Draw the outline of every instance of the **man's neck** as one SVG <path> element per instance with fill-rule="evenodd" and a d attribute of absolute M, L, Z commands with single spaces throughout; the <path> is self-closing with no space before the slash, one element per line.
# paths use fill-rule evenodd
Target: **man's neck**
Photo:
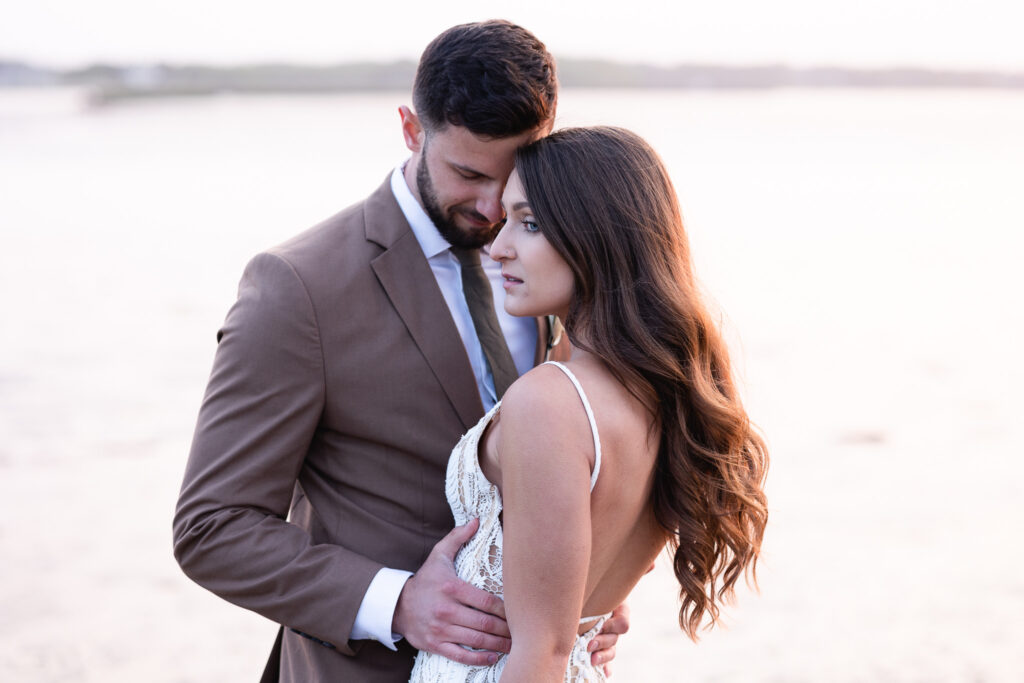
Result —
<path fill-rule="evenodd" d="M 407 186 L 419 205 L 423 208 L 423 201 L 420 194 L 416 177 L 417 175 L 418 164 L 420 160 L 417 156 L 412 156 L 405 164 L 402 170 L 402 173 Z"/>

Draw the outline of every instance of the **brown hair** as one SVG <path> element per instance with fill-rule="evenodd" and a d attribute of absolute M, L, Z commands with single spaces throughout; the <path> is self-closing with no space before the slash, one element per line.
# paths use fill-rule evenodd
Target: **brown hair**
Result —
<path fill-rule="evenodd" d="M 767 506 L 763 486 L 768 464 L 766 445 L 750 424 L 735 387 L 726 346 L 699 295 L 675 190 L 659 157 L 642 138 L 621 128 L 565 128 L 518 151 L 516 168 L 540 230 L 571 267 L 576 287 L 565 325 L 573 344 L 601 357 L 620 381 L 652 410 L 660 438 L 652 500 L 657 520 L 666 529 L 674 557 L 674 570 L 681 587 L 680 627 L 693 639 L 705 615 L 711 627 L 719 619 L 719 604 L 733 595 L 736 581 L 744 573 L 756 584 L 756 564 L 767 519 Z"/>
<path fill-rule="evenodd" d="M 429 132 L 453 125 L 465 127 L 475 134 L 491 138 L 511 137 L 540 126 L 553 119 L 557 100 L 557 83 L 554 60 L 542 42 L 526 29 L 505 20 L 492 20 L 455 26 L 438 35 L 425 49 L 418 66 L 413 88 L 413 102 L 417 113 Z"/>

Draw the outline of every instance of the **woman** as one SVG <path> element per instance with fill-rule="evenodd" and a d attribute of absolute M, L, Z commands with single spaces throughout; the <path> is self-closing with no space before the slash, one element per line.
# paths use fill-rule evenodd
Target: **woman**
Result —
<path fill-rule="evenodd" d="M 613 608 L 623 601 L 667 543 L 674 550 L 674 569 L 681 586 L 680 626 L 693 640 L 702 621 L 717 622 L 720 602 L 731 595 L 739 575 L 754 570 L 767 517 L 763 485 L 768 459 L 764 443 L 752 429 L 734 387 L 726 347 L 698 294 L 674 189 L 659 158 L 641 138 L 620 128 L 563 129 L 521 150 L 503 198 L 508 221 L 490 248 L 491 258 L 502 262 L 508 313 L 525 316 L 558 314 L 575 349 L 568 364 L 542 364 L 513 383 L 503 398 L 455 447 L 449 464 L 446 492 L 458 525 L 480 518 L 480 528 L 455 561 L 462 579 L 504 596 L 512 643 L 511 653 L 489 667 L 470 667 L 421 651 L 412 681 L 603 681 L 605 676 L 590 664 L 587 646 Z"/>

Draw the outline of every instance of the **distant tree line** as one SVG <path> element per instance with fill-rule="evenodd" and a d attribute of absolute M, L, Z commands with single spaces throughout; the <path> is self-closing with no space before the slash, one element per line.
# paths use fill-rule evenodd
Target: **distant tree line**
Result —
<path fill-rule="evenodd" d="M 195 95 L 223 93 L 326 93 L 410 90 L 415 71 L 415 61 L 349 63 L 327 66 L 309 66 L 286 64 L 260 64 L 232 67 L 163 64 L 129 65 L 98 64 L 76 69 L 59 70 L 40 67 L 23 62 L 0 60 L 0 87 L 73 85 L 89 87 L 93 103 L 104 104 L 128 98 Z M 919 68 L 856 69 L 836 67 L 795 68 L 782 65 L 736 66 L 687 64 L 670 67 L 568 58 L 558 60 L 559 77 L 562 87 L 698 89 L 817 88 L 1024 88 L 1024 72 L 956 71 Z"/>

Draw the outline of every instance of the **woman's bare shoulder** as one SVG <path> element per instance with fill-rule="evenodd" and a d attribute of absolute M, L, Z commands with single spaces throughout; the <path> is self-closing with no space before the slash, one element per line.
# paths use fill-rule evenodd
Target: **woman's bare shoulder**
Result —
<path fill-rule="evenodd" d="M 542 364 L 521 376 L 506 392 L 501 402 L 501 416 L 503 432 L 516 435 L 517 439 L 544 439 L 548 444 L 562 441 L 573 444 L 590 444 L 590 424 L 574 385 L 562 370 L 550 364 Z"/>
<path fill-rule="evenodd" d="M 501 411 L 503 416 L 511 414 L 518 416 L 538 416 L 565 403 L 566 399 L 576 395 L 576 391 L 571 382 L 563 371 L 551 364 L 544 363 L 533 368 L 518 378 L 508 389 L 502 399 Z"/>

